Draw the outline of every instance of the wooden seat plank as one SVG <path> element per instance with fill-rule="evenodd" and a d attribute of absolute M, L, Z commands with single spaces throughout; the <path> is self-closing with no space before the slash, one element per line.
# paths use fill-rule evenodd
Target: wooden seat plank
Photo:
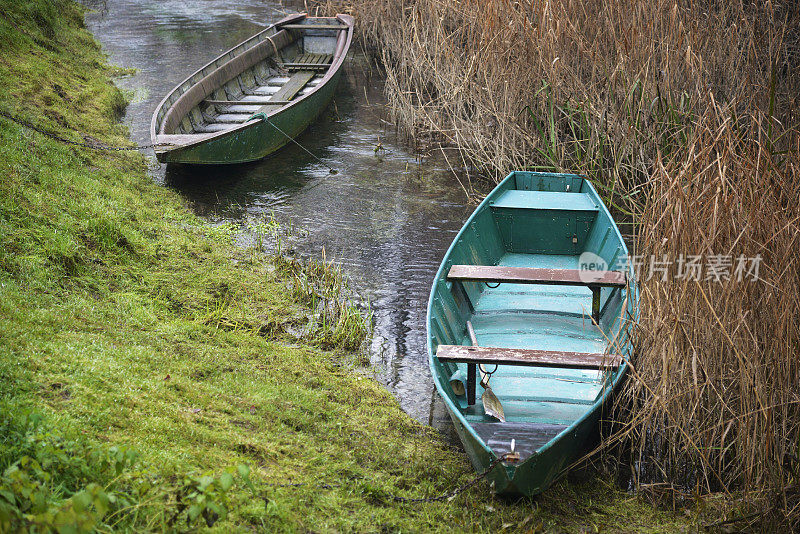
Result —
<path fill-rule="evenodd" d="M 558 269 L 494 266 L 466 265 L 452 265 L 447 276 L 448 280 L 471 281 L 479 281 L 493 283 L 512 283 L 550 285 L 598 286 L 605 287 L 626 287 L 625 273 L 614 271 L 600 271 L 569 269 Z"/>
<path fill-rule="evenodd" d="M 347 25 L 324 24 L 285 24 L 279 27 L 282 29 L 307 30 L 334 30 L 343 31 L 348 29 Z"/>
<path fill-rule="evenodd" d="M 592 290 L 592 320 L 599 325 L 601 288 L 605 287 L 626 288 L 626 277 L 625 272 L 592 270 L 559 269 L 472 265 L 452 265 L 447 276 L 448 280 L 454 282 L 454 286 L 458 289 L 472 310 L 473 306 L 467 294 L 462 285 L 462 282 L 473 281 L 492 283 L 504 283 L 552 285 L 585 286 Z"/>
<path fill-rule="evenodd" d="M 559 192 L 543 191 L 508 190 L 490 204 L 493 210 L 537 210 L 577 212 L 592 212 L 596 213 L 600 210 L 597 203 L 588 193 Z"/>
<path fill-rule="evenodd" d="M 439 345 L 435 356 L 441 361 L 447 361 L 474 364 L 489 364 L 579 369 L 617 369 L 623 362 L 622 355 L 614 354 L 589 353 L 538 350 L 526 349 L 466 346 L 456 345 Z"/>

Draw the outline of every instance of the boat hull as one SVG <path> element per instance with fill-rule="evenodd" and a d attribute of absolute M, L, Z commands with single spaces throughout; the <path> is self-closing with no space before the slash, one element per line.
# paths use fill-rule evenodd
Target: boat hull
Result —
<path fill-rule="evenodd" d="M 288 16 L 239 44 L 199 69 L 166 95 L 154 112 L 150 130 L 156 156 L 160 162 L 202 165 L 235 164 L 255 161 L 268 156 L 287 144 L 309 127 L 329 105 L 340 81 L 342 68 L 352 40 L 354 19 L 350 16 L 318 17 L 297 14 Z"/>
<path fill-rule="evenodd" d="M 262 120 L 256 121 L 244 128 L 235 130 L 225 135 L 187 146 L 165 151 L 155 151 L 158 161 L 165 163 L 196 164 L 200 165 L 245 163 L 260 160 L 279 150 L 308 128 L 328 106 L 333 98 L 341 76 L 341 71 L 337 71 L 325 85 L 306 98 L 276 114 L 269 117 L 269 123 Z"/>
<path fill-rule="evenodd" d="M 432 377 L 469 459 L 477 472 L 485 473 L 495 492 L 505 495 L 530 496 L 546 490 L 597 442 L 600 421 L 612 405 L 613 396 L 622 383 L 633 351 L 630 333 L 638 318 L 638 292 L 632 267 L 627 263 L 628 251 L 617 227 L 593 186 L 581 176 L 549 173 L 513 172 L 472 213 L 450 246 L 435 277 L 428 304 L 427 344 Z M 468 369 L 464 360 L 437 357 L 438 347 L 446 346 L 445 354 L 464 345 L 479 345 L 482 355 L 512 350 L 564 355 L 614 354 L 619 363 L 607 368 L 575 367 L 571 364 L 502 363 L 491 377 L 491 389 L 505 408 L 505 421 L 487 414 L 480 400 L 485 389 L 477 383 L 475 404 L 464 391 Z M 541 282 L 523 283 L 509 279 L 499 284 L 479 281 L 458 282 L 448 274 L 486 271 L 487 265 L 493 273 L 515 270 L 547 271 L 557 278 L 580 273 L 586 259 L 609 265 L 589 270 L 612 271 L 627 282 L 595 292 L 588 282 L 549 285 Z M 593 312 L 595 296 L 599 312 Z"/>

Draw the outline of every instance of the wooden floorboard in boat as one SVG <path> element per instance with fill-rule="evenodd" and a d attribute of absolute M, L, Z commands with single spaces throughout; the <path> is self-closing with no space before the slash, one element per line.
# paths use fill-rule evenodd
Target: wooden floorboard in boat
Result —
<path fill-rule="evenodd" d="M 247 98 L 249 96 L 260 96 L 269 95 L 273 94 L 279 90 L 282 84 L 283 83 L 274 83 L 270 80 L 265 84 L 267 85 L 260 86 L 248 92 L 243 98 Z"/>
<path fill-rule="evenodd" d="M 247 113 L 251 115 L 256 112 L 260 109 L 261 105 L 260 103 L 256 103 L 251 105 L 233 104 L 217 104 L 217 109 L 223 113 L 227 112 L 234 113 Z"/>
<path fill-rule="evenodd" d="M 270 100 L 279 101 L 286 101 L 290 100 L 305 87 L 306 84 L 315 76 L 315 72 L 304 71 L 300 71 L 293 74 L 289 80 L 275 93 L 272 96 Z"/>
<path fill-rule="evenodd" d="M 252 112 L 237 113 L 233 113 L 229 112 L 218 115 L 214 118 L 214 123 L 227 124 L 238 124 L 247 121 L 252 114 Z"/>
<path fill-rule="evenodd" d="M 514 422 L 475 422 L 470 424 L 481 438 L 498 456 L 510 452 L 511 439 L 515 439 L 515 449 L 521 460 L 525 459 L 551 440 L 566 428 L 566 425 Z"/>
<path fill-rule="evenodd" d="M 207 125 L 201 126 L 194 131 L 197 133 L 213 133 L 225 130 L 232 128 L 236 124 L 225 124 L 213 123 Z"/>

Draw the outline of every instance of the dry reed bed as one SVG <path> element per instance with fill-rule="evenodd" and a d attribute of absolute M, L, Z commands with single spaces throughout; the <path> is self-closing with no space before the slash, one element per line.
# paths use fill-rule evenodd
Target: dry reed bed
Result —
<path fill-rule="evenodd" d="M 536 165 L 601 175 L 606 183 L 630 187 L 629 179 L 647 177 L 658 148 L 670 153 L 686 141 L 684 131 L 696 111 L 706 106 L 712 93 L 719 102 L 734 102 L 740 114 L 756 108 L 768 112 L 770 68 L 776 58 L 781 69 L 792 68 L 785 39 L 787 14 L 777 7 L 730 7 L 710 13 L 707 3 L 628 0 L 619 2 L 541 1 L 537 2 L 426 0 L 405 3 L 386 0 L 354 0 L 351 7 L 359 17 L 359 29 L 378 49 L 387 67 L 387 94 L 397 122 L 414 139 L 429 138 L 458 148 L 465 167 L 478 168 L 499 178 L 507 171 Z M 777 110 L 786 110 L 796 96 L 797 80 L 778 86 Z"/>
<path fill-rule="evenodd" d="M 796 142 L 789 154 L 777 157 L 765 148 L 763 124 L 749 124 L 745 131 L 762 133 L 761 142 L 742 133 L 724 108 L 710 106 L 694 125 L 685 156 L 667 161 L 658 159 L 646 185 L 647 200 L 639 216 L 638 246 L 641 250 L 672 262 L 665 274 L 650 271 L 647 261 L 642 266 L 642 319 L 637 344 L 638 359 L 625 393 L 624 431 L 615 438 L 631 442 L 641 483 L 667 482 L 655 488 L 702 495 L 718 492 L 739 502 L 738 510 L 721 509 L 727 516 L 796 522 L 800 503 L 798 481 L 800 434 L 800 248 L 800 159 Z M 692 255 L 700 255 L 703 269 L 699 276 L 680 276 Z M 717 272 L 709 265 L 719 260 Z"/>
<path fill-rule="evenodd" d="M 512 169 L 554 169 L 586 174 L 600 186 L 607 201 L 637 228 L 636 253 L 674 262 L 667 280 L 642 278 L 642 325 L 635 373 L 625 392 L 630 410 L 624 430 L 619 436 L 634 448 L 640 477 L 700 493 L 745 494 L 745 505 L 761 512 L 777 507 L 784 519 L 795 522 L 800 515 L 795 494 L 800 463 L 800 364 L 800 280 L 799 249 L 800 147 L 797 104 L 800 97 L 800 9 L 792 2 L 728 2 L 656 0 L 580 1 L 352 0 L 323 7 L 330 11 L 346 9 L 357 15 L 360 31 L 386 67 L 389 105 L 399 126 L 418 144 L 456 148 L 457 160 L 449 156 L 451 165 L 499 178 Z M 678 281 L 675 262 L 682 256 L 732 256 L 731 276 L 738 258 L 761 256 L 759 280 Z"/>

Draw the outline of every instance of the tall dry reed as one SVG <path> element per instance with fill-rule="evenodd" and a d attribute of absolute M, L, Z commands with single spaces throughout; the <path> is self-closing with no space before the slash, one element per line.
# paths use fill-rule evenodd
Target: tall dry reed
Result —
<path fill-rule="evenodd" d="M 740 496 L 756 513 L 777 508 L 781 520 L 796 521 L 800 514 L 795 494 L 800 474 L 800 222 L 800 116 L 800 9 L 795 2 L 660 0 L 579 1 L 353 0 L 325 7 L 354 12 L 365 41 L 373 45 L 387 72 L 386 92 L 395 120 L 416 144 L 444 148 L 451 165 L 498 179 L 512 169 L 552 169 L 589 175 L 619 217 L 635 224 L 637 254 L 672 263 L 667 278 L 642 276 L 642 318 L 635 371 L 624 393 L 627 424 L 617 437 L 632 446 L 640 482 L 660 481 L 675 489 Z M 679 280 L 676 264 L 688 256 L 731 257 L 730 280 Z M 735 280 L 737 260 L 761 256 L 759 280 Z"/>
<path fill-rule="evenodd" d="M 718 493 L 739 504 L 736 511 L 721 507 L 727 519 L 739 517 L 797 524 L 800 501 L 800 223 L 800 136 L 793 134 L 793 147 L 784 155 L 768 150 L 768 130 L 752 116 L 749 124 L 735 123 L 728 109 L 712 105 L 693 124 L 691 137 L 681 157 L 655 158 L 654 169 L 643 189 L 647 200 L 637 217 L 639 250 L 646 253 L 640 275 L 642 318 L 637 344 L 638 359 L 625 391 L 624 429 L 616 438 L 632 443 L 636 480 L 654 489 L 697 495 Z M 648 255 L 665 267 L 664 272 L 650 270 Z M 699 256 L 700 269 L 691 275 L 691 256 Z"/>

